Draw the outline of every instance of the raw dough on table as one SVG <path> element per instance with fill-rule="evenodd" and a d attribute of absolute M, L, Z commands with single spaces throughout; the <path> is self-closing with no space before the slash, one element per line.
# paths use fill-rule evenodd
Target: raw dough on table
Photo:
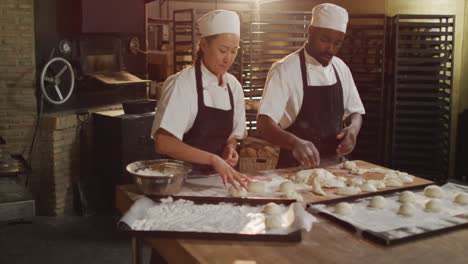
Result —
<path fill-rule="evenodd" d="M 428 212 L 438 212 L 442 211 L 442 204 L 440 200 L 438 199 L 431 199 L 425 203 L 425 210 Z"/>
<path fill-rule="evenodd" d="M 466 193 L 458 193 L 454 198 L 454 202 L 462 205 L 468 205 L 468 194 Z"/>
<path fill-rule="evenodd" d="M 237 189 L 232 186 L 229 187 L 229 192 L 232 197 L 247 197 L 248 195 L 247 190 L 245 188 L 241 187 L 238 189 Z"/>
<path fill-rule="evenodd" d="M 359 189 L 360 187 L 361 191 L 368 192 L 375 192 L 377 191 L 377 187 L 376 189 L 375 185 L 371 184 L 367 182 L 359 186 Z"/>
<path fill-rule="evenodd" d="M 402 202 L 414 202 L 416 199 L 416 197 L 414 193 L 410 191 L 403 191 L 399 196 L 399 201 Z"/>
<path fill-rule="evenodd" d="M 385 207 L 386 203 L 386 199 L 382 196 L 373 196 L 368 206 L 372 208 L 375 208 L 380 209 Z"/>
<path fill-rule="evenodd" d="M 270 229 L 281 228 L 282 224 L 282 219 L 280 214 L 276 214 L 272 215 L 267 215 L 265 218 L 265 225 L 266 229 Z"/>
<path fill-rule="evenodd" d="M 424 190 L 424 195 L 431 198 L 441 198 L 444 194 L 444 192 L 441 187 L 434 185 L 429 185 L 431 186 L 427 186 Z"/>
<path fill-rule="evenodd" d="M 265 193 L 266 186 L 265 182 L 261 181 L 250 181 L 248 184 L 248 192 L 257 193 Z"/>
<path fill-rule="evenodd" d="M 405 216 L 413 216 L 415 214 L 416 210 L 416 209 L 412 203 L 402 203 L 399 208 L 398 214 Z"/>
<path fill-rule="evenodd" d="M 348 186 L 341 188 L 336 191 L 337 194 L 342 195 L 355 195 L 361 193 L 361 189 L 359 187 L 355 186 Z"/>
<path fill-rule="evenodd" d="M 263 210 L 263 214 L 264 213 L 268 215 L 272 215 L 279 214 L 282 212 L 281 206 L 278 205 L 278 204 L 271 202 L 264 206 Z"/>
<path fill-rule="evenodd" d="M 285 193 L 296 190 L 295 189 L 295 185 L 292 181 L 288 180 L 285 180 L 280 184 L 279 191 Z"/>
<path fill-rule="evenodd" d="M 351 185 L 361 185 L 367 181 L 365 179 L 360 177 L 355 177 L 357 178 L 352 178 L 348 179 L 348 183 Z"/>
<path fill-rule="evenodd" d="M 379 180 L 369 180 L 366 182 L 373 185 L 378 189 L 382 189 L 386 188 L 386 186 L 384 182 L 385 181 Z"/>
<path fill-rule="evenodd" d="M 358 168 L 357 164 L 355 162 L 351 161 L 345 161 L 343 164 L 343 168 L 349 170 L 350 170 Z"/>
<path fill-rule="evenodd" d="M 350 204 L 346 202 L 339 202 L 335 207 L 335 213 L 341 215 L 348 215 L 352 214 L 352 208 L 351 204 Z"/>
<path fill-rule="evenodd" d="M 300 202 L 304 201 L 303 200 L 303 196 L 297 192 L 295 191 L 289 191 L 291 192 L 287 192 L 284 196 L 286 198 L 290 199 L 294 199 Z"/>

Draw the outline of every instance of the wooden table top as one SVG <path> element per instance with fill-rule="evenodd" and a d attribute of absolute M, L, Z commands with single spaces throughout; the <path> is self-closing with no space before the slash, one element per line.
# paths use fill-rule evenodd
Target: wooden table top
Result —
<path fill-rule="evenodd" d="M 429 238 L 417 240 L 394 246 L 382 246 L 361 238 L 339 226 L 334 224 L 320 217 L 320 222 L 315 224 L 310 232 L 302 232 L 302 241 L 297 243 L 273 242 L 249 242 L 241 241 L 161 239 L 148 238 L 144 241 L 155 249 L 170 263 L 215 263 L 219 264 L 284 263 L 420 263 L 428 264 L 433 263 L 468 263 L 468 229 L 458 230 Z M 120 213 L 124 214 L 140 195 L 132 184 L 116 187 L 116 207 Z"/>

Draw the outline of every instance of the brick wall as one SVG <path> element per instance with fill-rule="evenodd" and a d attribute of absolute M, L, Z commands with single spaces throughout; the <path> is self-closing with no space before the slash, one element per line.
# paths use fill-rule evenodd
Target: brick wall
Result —
<path fill-rule="evenodd" d="M 35 87 L 35 68 L 34 35 L 34 0 L 0 0 L 0 135 L 6 139 L 11 152 L 17 153 L 21 153 L 25 147 L 29 145 L 32 136 L 36 110 Z"/>

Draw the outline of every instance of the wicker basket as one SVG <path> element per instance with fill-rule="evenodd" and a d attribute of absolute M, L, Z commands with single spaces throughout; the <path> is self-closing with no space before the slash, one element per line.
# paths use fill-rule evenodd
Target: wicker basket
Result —
<path fill-rule="evenodd" d="M 241 156 L 239 163 L 239 171 L 244 173 L 249 172 L 253 172 L 263 170 L 275 169 L 278 161 L 278 158 L 252 158 L 246 157 L 242 158 Z"/>
<path fill-rule="evenodd" d="M 240 172 L 253 172 L 261 170 L 266 170 L 275 169 L 278 161 L 279 148 L 263 140 L 251 137 L 249 137 L 241 142 L 241 148 L 239 162 L 239 168 Z M 266 152 L 265 149 L 269 149 Z"/>

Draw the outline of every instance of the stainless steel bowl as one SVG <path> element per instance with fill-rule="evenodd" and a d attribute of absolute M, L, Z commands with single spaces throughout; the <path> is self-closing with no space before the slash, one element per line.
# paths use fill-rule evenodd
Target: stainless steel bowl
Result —
<path fill-rule="evenodd" d="M 175 160 L 165 159 L 159 159 L 157 160 L 149 160 L 137 161 L 127 165 L 126 170 L 131 174 L 135 176 L 138 188 L 146 195 L 171 195 L 179 192 L 186 177 L 191 170 L 190 165 L 184 162 Z"/>

